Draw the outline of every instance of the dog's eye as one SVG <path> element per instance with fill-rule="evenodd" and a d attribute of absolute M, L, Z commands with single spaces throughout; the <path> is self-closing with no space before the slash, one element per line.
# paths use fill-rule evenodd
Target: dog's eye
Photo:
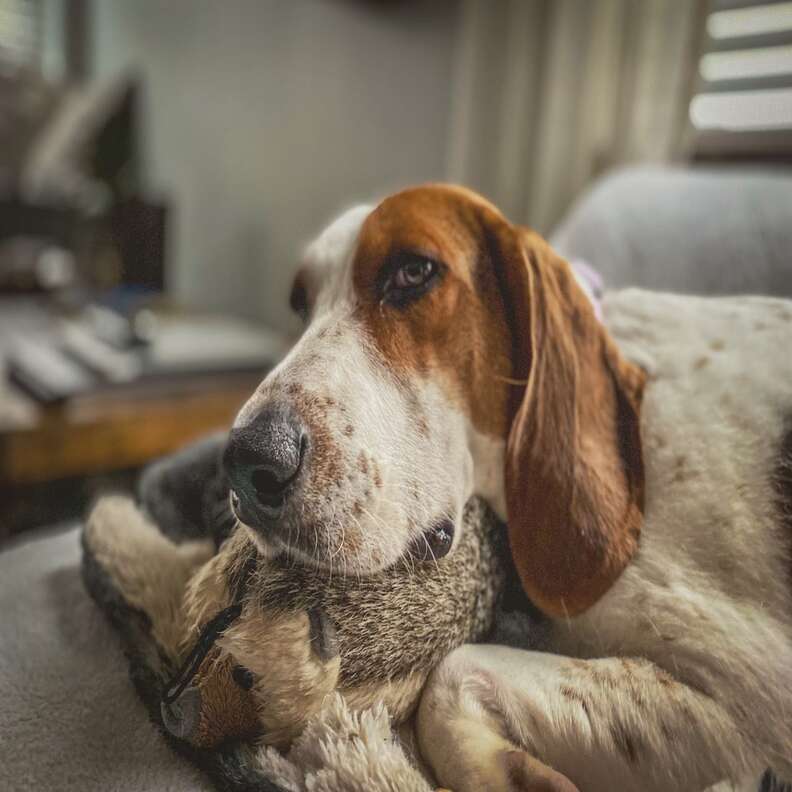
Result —
<path fill-rule="evenodd" d="M 414 258 L 402 264 L 395 272 L 392 282 L 392 286 L 399 289 L 407 289 L 419 287 L 425 283 L 436 272 L 436 263 L 428 259 Z"/>
<path fill-rule="evenodd" d="M 440 271 L 440 265 L 431 259 L 424 256 L 411 254 L 402 257 L 385 282 L 383 296 L 386 301 L 396 305 L 403 305 L 425 293 L 435 282 Z"/>
<path fill-rule="evenodd" d="M 232 669 L 232 678 L 239 687 L 246 691 L 251 689 L 255 681 L 252 673 L 245 667 L 238 665 Z"/>

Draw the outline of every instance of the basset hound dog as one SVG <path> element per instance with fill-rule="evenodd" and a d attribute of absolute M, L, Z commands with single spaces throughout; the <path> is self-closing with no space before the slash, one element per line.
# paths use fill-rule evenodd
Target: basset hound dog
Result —
<path fill-rule="evenodd" d="M 410 553 L 452 554 L 459 542 L 463 506 L 472 494 L 485 497 L 507 525 L 513 559 L 526 593 L 550 621 L 543 652 L 476 644 L 458 648 L 432 673 L 416 715 L 418 742 L 439 783 L 457 792 L 521 790 L 701 790 L 724 779 L 741 780 L 773 767 L 782 778 L 792 773 L 792 303 L 770 298 L 695 298 L 627 290 L 606 296 L 601 321 L 569 267 L 536 233 L 511 223 L 489 202 L 462 187 L 427 185 L 397 193 L 375 206 L 354 207 L 333 223 L 307 248 L 290 300 L 306 324 L 299 342 L 242 407 L 226 451 L 234 511 L 266 550 L 274 545 L 308 561 L 354 575 L 382 569 Z"/>

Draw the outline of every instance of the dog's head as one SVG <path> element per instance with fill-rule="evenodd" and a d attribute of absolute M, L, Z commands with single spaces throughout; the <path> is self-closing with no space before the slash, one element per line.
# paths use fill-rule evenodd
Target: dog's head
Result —
<path fill-rule="evenodd" d="M 509 223 L 492 205 L 468 190 L 434 184 L 400 192 L 374 207 L 357 207 L 338 218 L 308 249 L 293 286 L 291 304 L 306 322 L 303 336 L 283 362 L 265 379 L 241 411 L 231 433 L 225 459 L 231 481 L 233 510 L 264 546 L 275 546 L 307 561 L 357 574 L 385 568 L 407 554 L 440 556 L 455 550 L 465 502 L 473 493 L 483 495 L 508 522 L 515 561 L 528 594 L 549 614 L 573 614 L 587 608 L 612 584 L 636 549 L 641 517 L 643 478 L 638 420 L 643 374 L 622 359 L 567 265 L 536 234 Z"/>

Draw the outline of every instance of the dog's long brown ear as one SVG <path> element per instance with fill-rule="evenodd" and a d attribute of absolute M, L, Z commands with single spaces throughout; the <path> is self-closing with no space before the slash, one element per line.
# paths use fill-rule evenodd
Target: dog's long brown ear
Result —
<path fill-rule="evenodd" d="M 514 387 L 510 431 L 507 442 L 505 479 L 509 534 L 514 560 L 527 594 L 548 616 L 578 615 L 598 600 L 616 580 L 637 549 L 642 519 L 644 477 L 638 415 L 645 378 L 642 370 L 623 359 L 568 266 L 537 234 L 505 223 L 496 232 L 492 254 L 502 290 L 513 341 L 513 378 L 528 385 Z"/>

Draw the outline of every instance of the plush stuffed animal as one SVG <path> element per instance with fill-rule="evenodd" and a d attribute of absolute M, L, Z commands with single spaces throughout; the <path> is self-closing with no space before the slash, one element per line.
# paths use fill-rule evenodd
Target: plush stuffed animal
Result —
<path fill-rule="evenodd" d="M 172 736 L 203 749 L 242 739 L 286 749 L 336 690 L 353 713 L 383 703 L 396 723 L 409 716 L 430 670 L 452 649 L 464 642 L 481 640 L 490 629 L 506 573 L 508 551 L 503 545 L 503 530 L 481 501 L 468 505 L 459 547 L 445 558 L 405 558 L 403 562 L 372 577 L 347 576 L 342 569 L 322 571 L 299 564 L 286 556 L 263 556 L 246 528 L 240 527 L 216 550 L 212 540 L 195 540 L 175 543 L 150 522 L 131 499 L 112 495 L 97 502 L 84 531 L 86 579 L 94 596 L 104 603 L 118 627 L 118 603 L 129 609 L 154 642 L 143 661 L 172 676 L 160 689 L 161 724 Z M 114 605 L 108 609 L 107 590 L 114 592 Z"/>

